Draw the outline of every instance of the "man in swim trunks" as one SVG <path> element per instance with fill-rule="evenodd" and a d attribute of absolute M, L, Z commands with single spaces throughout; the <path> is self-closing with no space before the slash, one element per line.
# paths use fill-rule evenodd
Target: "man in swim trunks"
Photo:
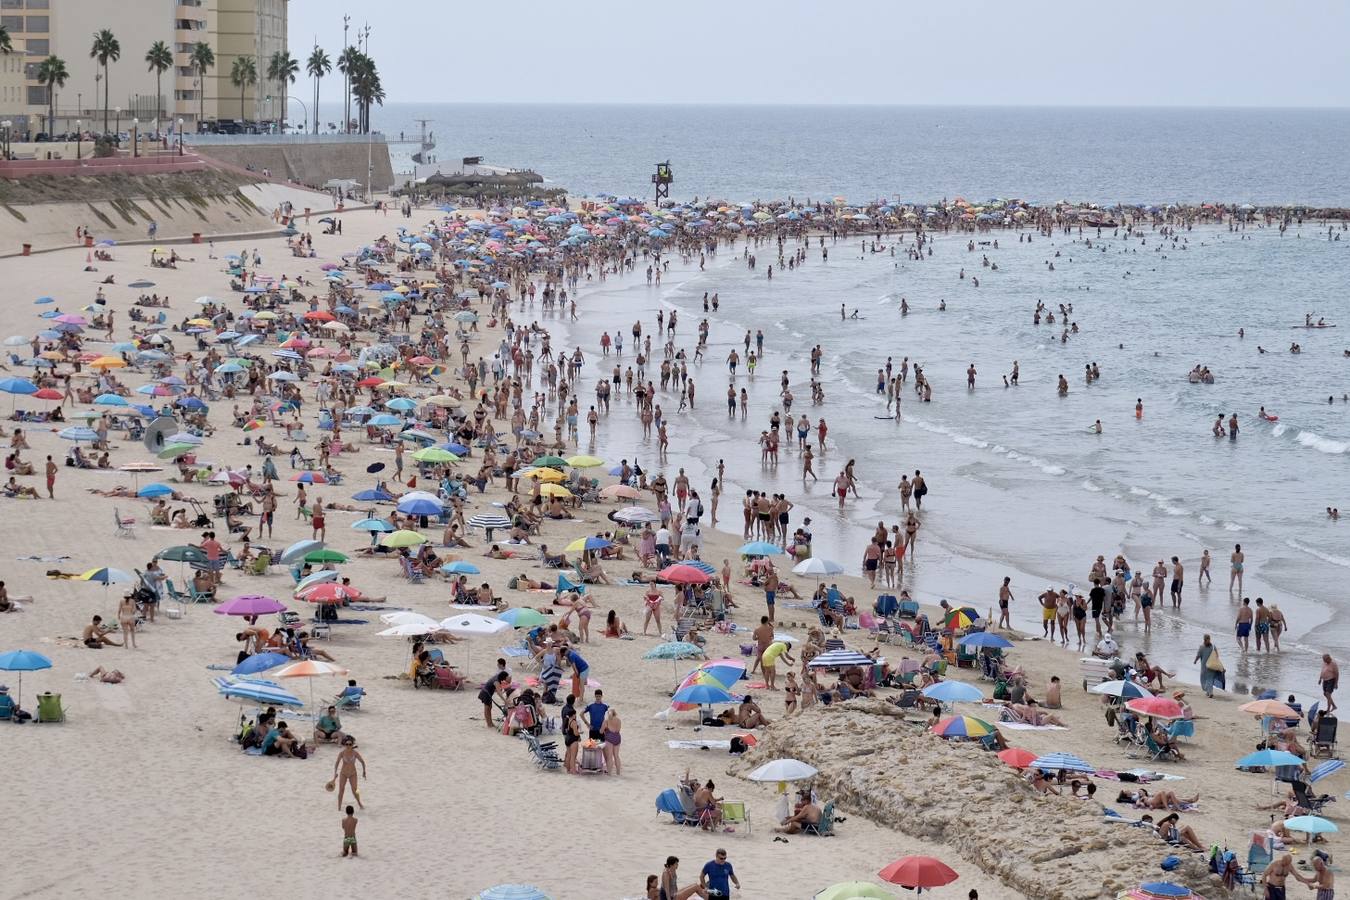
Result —
<path fill-rule="evenodd" d="M 1316 889 L 1315 900 L 1334 900 L 1334 874 L 1328 867 L 1325 859 L 1320 853 L 1313 856 L 1312 863 L 1314 875 L 1306 878 L 1297 871 L 1291 872 L 1297 880 Z"/>
<path fill-rule="evenodd" d="M 1287 877 L 1293 873 L 1292 855 L 1286 853 L 1278 859 L 1274 860 L 1261 876 L 1261 881 L 1265 886 L 1264 900 L 1286 900 L 1287 895 L 1285 885 Z"/>
<path fill-rule="evenodd" d="M 776 595 L 779 584 L 779 580 L 775 571 L 770 568 L 764 582 L 765 600 L 767 608 L 767 616 L 771 624 L 775 622 L 775 609 Z"/>
<path fill-rule="evenodd" d="M 1046 591 L 1039 595 L 1037 599 L 1042 608 L 1042 620 L 1044 636 L 1048 638 L 1053 637 L 1052 629 L 1054 624 L 1059 597 L 1058 593 L 1052 587 L 1048 587 Z"/>
<path fill-rule="evenodd" d="M 1173 565 L 1173 575 L 1171 585 L 1171 596 L 1173 607 L 1175 609 L 1180 608 L 1184 581 L 1184 567 L 1179 561 L 1178 557 L 1174 556 L 1170 559 Z"/>
<path fill-rule="evenodd" d="M 1322 657 L 1323 665 L 1319 674 L 1319 680 L 1326 703 L 1325 713 L 1332 713 L 1337 707 L 1332 696 L 1338 686 L 1339 676 L 1339 670 L 1338 665 L 1329 654 L 1324 653 Z"/>
<path fill-rule="evenodd" d="M 1266 651 L 1270 652 L 1270 617 L 1269 610 L 1265 607 L 1263 598 L 1259 597 L 1256 600 L 1255 621 L 1256 647 L 1259 653 L 1263 646 Z"/>
<path fill-rule="evenodd" d="M 1250 598 L 1243 598 L 1243 605 L 1238 612 L 1235 625 L 1237 642 L 1245 652 L 1249 649 L 1250 634 L 1254 616 L 1250 606 Z"/>

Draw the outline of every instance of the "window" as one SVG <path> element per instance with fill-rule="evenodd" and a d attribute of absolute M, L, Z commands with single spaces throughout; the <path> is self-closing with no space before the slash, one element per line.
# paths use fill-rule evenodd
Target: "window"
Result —
<path fill-rule="evenodd" d="M 50 52 L 50 40 L 45 39 L 26 39 L 26 51 L 29 56 L 47 56 Z"/>
<path fill-rule="evenodd" d="M 49 8 L 49 0 L 27 0 L 27 9 L 42 9 L 44 10 Z"/>
<path fill-rule="evenodd" d="M 0 9 L 10 10 L 11 9 L 22 9 L 24 5 L 23 0 L 0 0 Z"/>
<path fill-rule="evenodd" d="M 27 31 L 30 33 L 47 33 L 49 30 L 49 16 L 45 15 L 29 15 L 26 20 Z"/>
<path fill-rule="evenodd" d="M 47 102 L 47 90 L 45 86 L 28 86 L 27 91 L 27 104 L 31 106 L 45 106 Z"/>
<path fill-rule="evenodd" d="M 12 35 L 24 32 L 24 18 L 20 15 L 0 15 L 0 26 L 2 26 Z"/>

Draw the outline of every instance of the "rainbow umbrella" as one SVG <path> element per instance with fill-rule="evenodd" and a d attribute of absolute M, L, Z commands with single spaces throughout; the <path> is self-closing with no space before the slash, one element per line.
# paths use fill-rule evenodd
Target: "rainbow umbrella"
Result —
<path fill-rule="evenodd" d="M 943 619 L 944 628 L 951 630 L 969 627 L 980 618 L 978 612 L 968 606 L 951 610 Z"/>
<path fill-rule="evenodd" d="M 934 733 L 947 738 L 959 738 L 978 739 L 993 734 L 995 730 L 994 726 L 984 720 L 968 716 L 952 716 L 943 718 L 930 730 Z"/>

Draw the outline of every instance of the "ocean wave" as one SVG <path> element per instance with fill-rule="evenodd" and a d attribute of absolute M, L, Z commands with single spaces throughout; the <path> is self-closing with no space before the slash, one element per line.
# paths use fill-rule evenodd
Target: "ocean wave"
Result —
<path fill-rule="evenodd" d="M 1216 524 L 1216 519 L 1206 515 L 1200 514 L 1197 519 L 1203 524 L 1208 526 Z"/>
<path fill-rule="evenodd" d="M 1310 431 L 1300 431 L 1296 438 L 1297 443 L 1328 454 L 1343 454 L 1350 450 L 1350 442 L 1337 441 L 1329 439 Z"/>
<path fill-rule="evenodd" d="M 990 446 L 988 442 L 964 435 L 956 434 L 952 434 L 952 440 L 956 443 L 981 449 L 986 449 Z"/>
<path fill-rule="evenodd" d="M 1272 428 L 1272 435 L 1277 436 L 1281 436 L 1288 430 L 1288 426 L 1283 423 L 1276 423 Z"/>
<path fill-rule="evenodd" d="M 1293 549 L 1320 559 L 1325 562 L 1338 566 L 1350 568 L 1350 559 L 1329 554 L 1320 551 L 1303 544 L 1293 539 L 1286 539 L 1285 544 Z"/>
<path fill-rule="evenodd" d="M 1246 526 L 1232 522 L 1225 522 L 1221 524 L 1225 531 L 1234 532 L 1239 532 L 1247 530 Z"/>
<path fill-rule="evenodd" d="M 1103 488 L 1095 484 L 1089 479 L 1085 479 L 1081 484 L 1082 488 L 1090 492 L 1102 492 Z"/>

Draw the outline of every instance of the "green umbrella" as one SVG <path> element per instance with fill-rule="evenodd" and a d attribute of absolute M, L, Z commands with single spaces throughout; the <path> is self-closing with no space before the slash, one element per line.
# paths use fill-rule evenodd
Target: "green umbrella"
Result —
<path fill-rule="evenodd" d="M 532 628 L 548 624 L 550 620 L 536 610 L 528 607 L 519 607 L 507 610 L 500 614 L 498 618 L 509 623 L 515 628 Z"/>
<path fill-rule="evenodd" d="M 176 443 L 165 446 L 156 456 L 161 459 L 175 459 L 197 449 L 195 445 L 180 443 Z"/>
<path fill-rule="evenodd" d="M 191 564 L 204 564 L 209 561 L 206 553 L 199 548 L 187 545 L 180 545 L 167 548 L 156 555 L 156 559 Z"/>
<path fill-rule="evenodd" d="M 348 561 L 349 557 L 342 552 L 326 548 L 313 551 L 304 556 L 304 561 L 311 564 L 344 563 Z"/>
<path fill-rule="evenodd" d="M 814 900 L 861 900 L 865 898 L 869 900 L 896 900 L 896 895 L 870 882 L 841 882 L 826 888 L 814 896 Z"/>
<path fill-rule="evenodd" d="M 412 454 L 412 458 L 418 462 L 433 463 L 440 463 L 455 462 L 459 461 L 460 457 L 453 453 L 442 448 L 432 446 L 421 449 Z"/>
<path fill-rule="evenodd" d="M 532 465 L 537 467 L 542 466 L 560 468 L 567 466 L 567 461 L 555 455 L 544 455 L 533 460 Z"/>

